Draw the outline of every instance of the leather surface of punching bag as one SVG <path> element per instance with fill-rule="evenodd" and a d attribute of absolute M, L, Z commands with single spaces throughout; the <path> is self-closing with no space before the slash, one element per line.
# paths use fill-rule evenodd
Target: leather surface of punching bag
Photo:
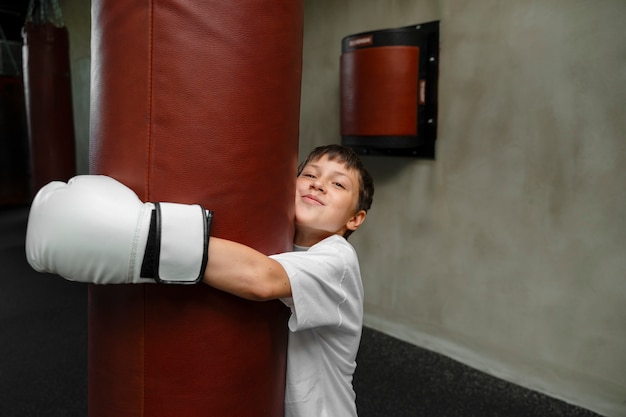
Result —
<path fill-rule="evenodd" d="M 145 201 L 168 201 L 200 204 L 215 212 L 211 235 L 241 242 L 267 254 L 291 250 L 293 235 L 293 211 L 297 158 L 302 47 L 303 1 L 293 0 L 200 1 L 94 0 L 92 4 L 92 71 L 90 173 L 110 175 L 130 187 Z M 148 284 L 143 285 L 89 286 L 88 403 L 90 417 L 283 416 L 288 310 L 279 301 L 249 302 L 200 284 L 191 286 Z"/>
<path fill-rule="evenodd" d="M 59 27 L 50 22 L 32 22 L 26 21 L 23 32 L 23 60 L 25 93 L 30 149 L 32 191 L 36 192 L 47 183 L 54 180 L 66 181 L 76 174 L 75 146 L 69 54 L 69 35 L 66 27 Z"/>

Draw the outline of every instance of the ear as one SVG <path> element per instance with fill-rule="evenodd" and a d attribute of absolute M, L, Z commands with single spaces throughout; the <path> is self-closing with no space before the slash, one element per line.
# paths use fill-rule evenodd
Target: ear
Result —
<path fill-rule="evenodd" d="M 353 231 L 357 230 L 360 225 L 365 221 L 367 213 L 363 210 L 359 210 L 354 216 L 349 219 L 346 225 L 346 229 Z"/>

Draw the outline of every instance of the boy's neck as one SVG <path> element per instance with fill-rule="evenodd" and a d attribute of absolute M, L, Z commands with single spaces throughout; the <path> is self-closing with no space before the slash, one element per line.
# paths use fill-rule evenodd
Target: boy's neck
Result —
<path fill-rule="evenodd" d="M 319 231 L 313 232 L 302 230 L 302 228 L 296 227 L 294 238 L 294 245 L 305 247 L 310 247 L 316 244 L 330 236 L 334 234 L 327 232 L 320 233 Z"/>

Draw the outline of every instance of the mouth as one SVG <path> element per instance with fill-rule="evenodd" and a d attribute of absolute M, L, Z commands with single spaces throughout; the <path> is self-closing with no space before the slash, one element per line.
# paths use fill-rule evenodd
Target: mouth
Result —
<path fill-rule="evenodd" d="M 316 205 L 320 205 L 322 206 L 324 205 L 322 201 L 315 196 L 310 194 L 306 195 L 305 195 L 302 197 L 305 202 L 308 202 Z"/>

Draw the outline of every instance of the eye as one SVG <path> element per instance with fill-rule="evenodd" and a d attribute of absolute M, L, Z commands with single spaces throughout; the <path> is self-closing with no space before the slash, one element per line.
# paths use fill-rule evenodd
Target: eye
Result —
<path fill-rule="evenodd" d="M 339 182 L 334 182 L 333 184 L 337 187 L 343 189 L 347 188 L 341 183 Z"/>

